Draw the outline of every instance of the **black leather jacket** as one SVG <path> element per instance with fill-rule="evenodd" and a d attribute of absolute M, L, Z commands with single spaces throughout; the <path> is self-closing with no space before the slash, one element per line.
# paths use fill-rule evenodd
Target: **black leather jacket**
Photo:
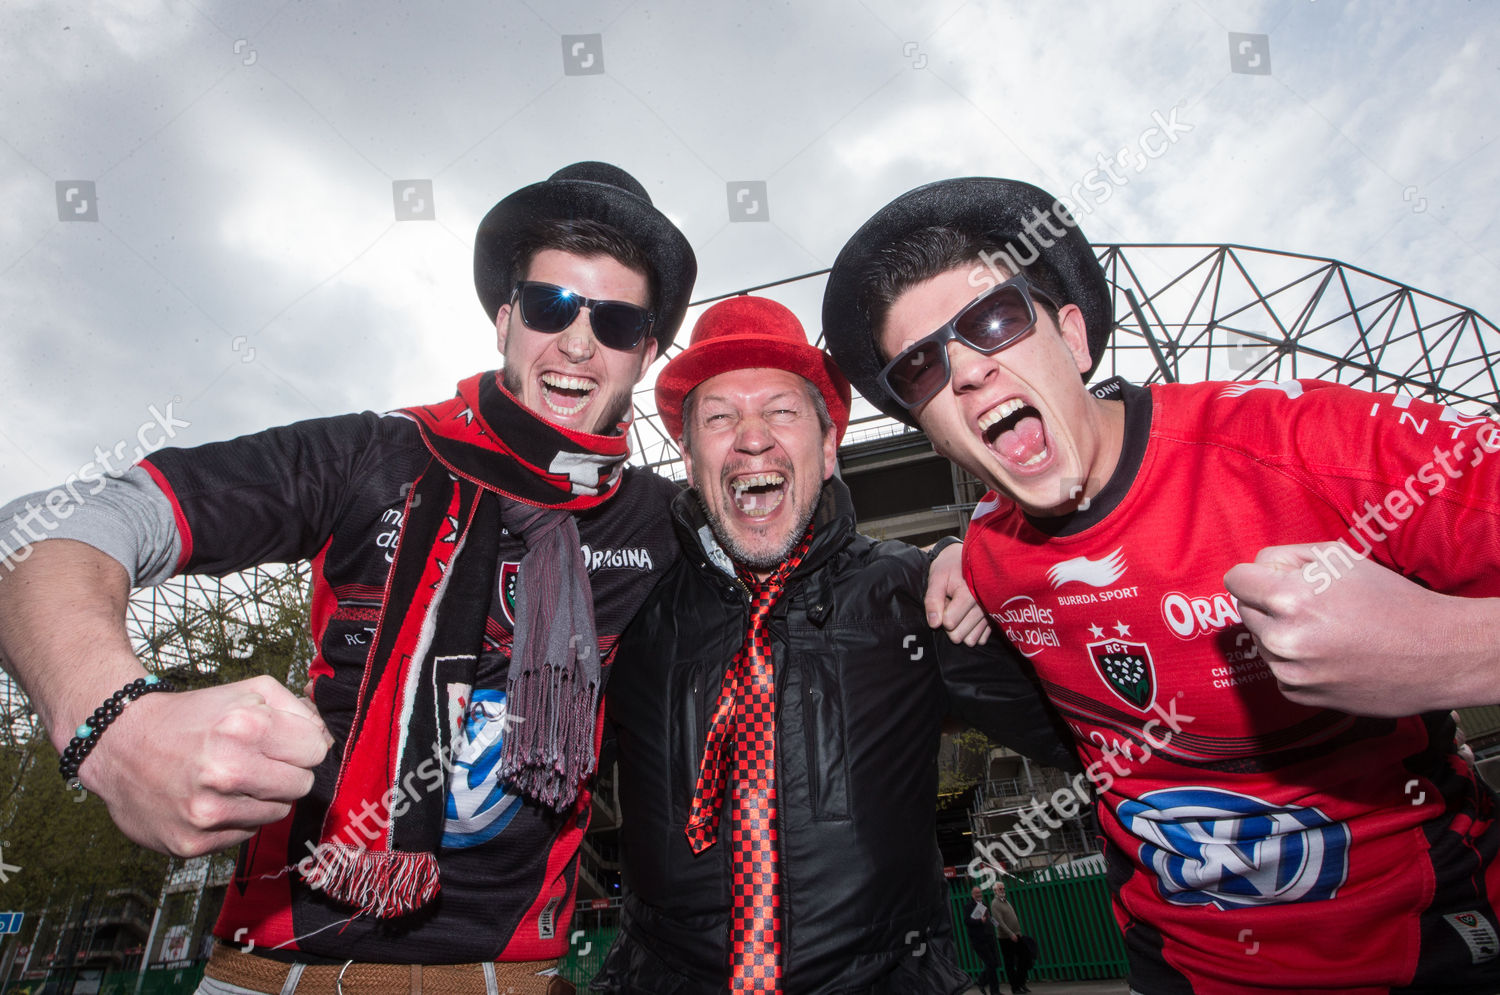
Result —
<path fill-rule="evenodd" d="M 1076 766 L 1065 731 L 1007 648 L 964 649 L 927 627 L 923 603 L 928 562 L 922 551 L 901 542 L 878 542 L 857 533 L 848 489 L 837 478 L 824 485 L 809 552 L 791 578 L 770 619 L 777 689 L 777 740 L 784 993 L 958 993 L 969 985 L 957 968 L 935 827 L 938 740 L 945 715 L 952 714 L 1048 764 Z M 718 993 L 727 985 L 729 892 L 728 815 L 720 821 L 720 840 L 695 857 L 683 832 L 712 714 L 726 669 L 740 648 L 747 625 L 747 592 L 705 549 L 714 549 L 695 491 L 676 498 L 672 510 L 685 555 L 667 572 L 622 638 L 609 683 L 607 713 L 617 735 L 623 872 L 627 892 L 619 935 L 592 987 L 597 991 L 659 995 Z"/>

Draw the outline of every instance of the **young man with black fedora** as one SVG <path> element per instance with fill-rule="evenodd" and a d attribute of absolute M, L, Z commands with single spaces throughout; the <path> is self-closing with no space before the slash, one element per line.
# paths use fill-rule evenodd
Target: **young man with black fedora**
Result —
<path fill-rule="evenodd" d="M 1492 701 L 1500 588 L 1500 434 L 1492 423 L 1425 402 L 1310 381 L 1086 386 L 1113 329 L 1110 289 L 1091 248 L 1063 204 L 1033 185 L 972 177 L 930 184 L 899 197 L 865 224 L 839 254 L 826 289 L 823 321 L 833 355 L 865 397 L 889 415 L 926 431 L 936 448 L 993 488 L 977 507 L 964 551 L 965 577 L 993 619 L 1029 658 L 1075 734 L 1088 769 L 1111 772 L 1097 781 L 1107 863 L 1131 964 L 1132 989 L 1151 995 L 1288 991 L 1500 991 L 1495 901 L 1500 889 L 1495 797 L 1456 755 L 1450 706 Z"/>
<path fill-rule="evenodd" d="M 246 841 L 214 933 L 220 938 L 201 989 L 207 992 L 571 992 L 552 970 L 565 949 L 601 724 L 602 672 L 622 628 L 678 553 L 665 514 L 676 487 L 649 472 L 625 467 L 632 389 L 681 324 L 697 268 L 691 247 L 633 177 L 613 165 L 583 162 L 505 197 L 481 221 L 475 243 L 475 284 L 504 358 L 504 368 L 463 379 L 453 399 L 387 413 L 321 418 L 194 449 L 162 449 L 84 502 L 48 539 L 17 553 L 0 592 L 0 649 L 64 756 L 64 777 L 103 797 L 119 827 L 141 844 L 183 856 Z M 301 702 L 270 677 L 165 695 L 133 654 L 122 620 L 129 589 L 184 572 L 221 573 L 305 558 L 313 561 L 311 703 Z M 584 562 L 581 547 L 611 554 Z"/>
<path fill-rule="evenodd" d="M 1005 743 L 1057 766 L 1074 765 L 1065 732 L 1007 650 L 959 645 L 931 631 L 923 608 L 929 556 L 905 543 L 875 541 L 857 533 L 849 491 L 834 473 L 837 447 L 849 419 L 850 386 L 787 308 L 768 299 L 740 295 L 712 306 L 696 322 L 690 345 L 660 372 L 654 393 L 664 426 L 680 442 L 690 487 L 672 505 L 672 520 L 683 551 L 621 639 L 606 710 L 616 734 L 625 897 L 620 934 L 593 989 L 631 995 L 735 992 L 957 994 L 969 984 L 955 969 L 945 883 L 935 836 L 938 743 L 944 716 L 954 714 Z"/>

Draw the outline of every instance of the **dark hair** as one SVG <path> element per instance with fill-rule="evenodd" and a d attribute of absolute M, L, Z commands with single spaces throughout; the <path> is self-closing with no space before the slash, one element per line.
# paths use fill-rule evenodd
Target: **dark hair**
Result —
<path fill-rule="evenodd" d="M 916 231 L 898 241 L 882 247 L 874 256 L 865 282 L 871 325 L 878 338 L 890 308 L 901 295 L 919 283 L 955 269 L 1003 266 L 1012 277 L 1017 269 L 1036 290 L 1051 301 L 1036 297 L 1036 303 L 1056 321 L 1058 309 L 1049 302 L 1068 303 L 1061 280 L 1053 268 L 1039 257 L 1027 265 L 1019 265 L 1006 240 L 995 234 L 978 234 L 943 226 L 930 226 Z"/>
<path fill-rule="evenodd" d="M 804 377 L 799 378 L 817 416 L 821 433 L 826 434 L 828 430 L 835 426 L 823 394 L 815 385 Z M 697 386 L 684 397 L 682 403 L 682 436 L 679 441 L 681 450 L 686 450 L 689 445 L 691 426 L 697 402 L 696 396 Z"/>
<path fill-rule="evenodd" d="M 645 250 L 618 229 L 605 223 L 588 219 L 546 219 L 526 226 L 517 237 L 511 261 L 512 283 L 525 279 L 530 266 L 536 255 L 545 249 L 554 249 L 584 257 L 608 256 L 631 270 L 647 277 L 650 296 L 650 306 L 654 311 L 658 295 L 658 281 Z"/>

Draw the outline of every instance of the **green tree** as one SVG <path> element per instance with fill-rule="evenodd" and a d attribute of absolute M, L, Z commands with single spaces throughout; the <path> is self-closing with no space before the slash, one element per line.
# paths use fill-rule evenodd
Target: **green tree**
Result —
<path fill-rule="evenodd" d="M 965 728 L 957 732 L 943 735 L 939 756 L 939 796 L 957 794 L 967 790 L 982 781 L 986 774 L 986 766 L 992 745 L 987 736 L 977 729 Z"/>

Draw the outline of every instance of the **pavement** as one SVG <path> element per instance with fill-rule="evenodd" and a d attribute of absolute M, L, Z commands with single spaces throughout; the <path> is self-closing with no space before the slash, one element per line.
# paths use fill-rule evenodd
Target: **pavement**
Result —
<path fill-rule="evenodd" d="M 1087 981 L 1061 981 L 1029 980 L 1028 986 L 1033 995 L 1128 995 L 1129 988 L 1125 980 Z M 965 995 L 978 995 L 979 987 L 970 987 Z M 1002 982 L 1001 989 L 1002 994 L 1009 992 L 1009 987 Z"/>

